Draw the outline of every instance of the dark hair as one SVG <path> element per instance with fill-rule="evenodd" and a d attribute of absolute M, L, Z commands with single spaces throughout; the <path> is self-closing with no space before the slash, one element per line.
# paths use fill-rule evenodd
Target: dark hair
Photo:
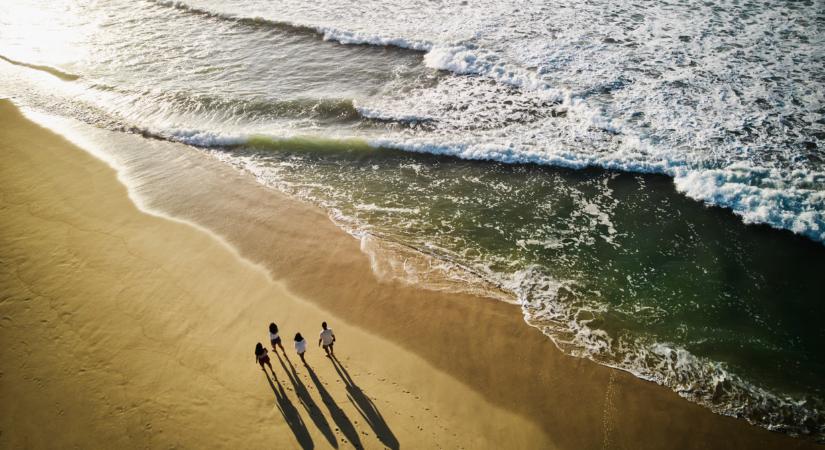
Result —
<path fill-rule="evenodd" d="M 324 322 L 322 322 L 322 328 L 326 329 L 327 328 L 327 324 L 324 320 Z"/>
<path fill-rule="evenodd" d="M 300 333 L 296 333 L 294 340 L 297 342 L 303 341 L 304 340 L 301 334 Z"/>
<path fill-rule="evenodd" d="M 269 331 L 272 333 L 276 333 L 278 332 L 278 328 L 276 324 L 274 323 L 270 323 L 269 326 Z"/>
<path fill-rule="evenodd" d="M 263 353 L 263 345 L 259 342 L 258 342 L 255 349 L 255 354 L 256 356 L 262 353 Z"/>

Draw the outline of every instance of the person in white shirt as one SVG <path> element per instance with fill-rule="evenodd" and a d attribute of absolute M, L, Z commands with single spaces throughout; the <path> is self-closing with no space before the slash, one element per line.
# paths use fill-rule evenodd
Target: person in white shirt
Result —
<path fill-rule="evenodd" d="M 334 356 L 333 345 L 336 339 L 332 329 L 328 327 L 326 322 L 322 322 L 322 330 L 320 333 L 319 342 L 319 346 L 322 346 L 326 353 L 326 357 L 330 357 Z"/>
<path fill-rule="evenodd" d="M 304 357 L 304 353 L 306 352 L 307 344 L 305 340 L 300 333 L 296 333 L 294 338 L 296 351 L 305 365 L 306 363 Z"/>
<path fill-rule="evenodd" d="M 276 350 L 276 345 L 280 347 L 283 353 L 285 351 L 281 342 L 277 325 L 274 323 L 269 323 L 269 331 L 270 339 L 273 351 L 274 353 Z"/>

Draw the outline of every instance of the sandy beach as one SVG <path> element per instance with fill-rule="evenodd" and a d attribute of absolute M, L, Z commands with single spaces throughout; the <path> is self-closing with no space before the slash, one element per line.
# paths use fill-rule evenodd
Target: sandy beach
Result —
<path fill-rule="evenodd" d="M 621 448 L 818 448 L 813 442 L 752 426 L 742 420 L 721 416 L 679 397 L 676 393 L 618 370 L 561 354 L 547 337 L 524 323 L 519 306 L 481 296 L 434 291 L 376 276 L 370 256 L 357 240 L 337 228 L 322 211 L 269 190 L 250 178 L 183 145 L 152 142 L 136 135 L 102 136 L 96 145 L 118 147 L 105 163 L 92 148 L 81 147 L 24 117 L 9 100 L 0 100 L 0 208 L 1 269 L 0 328 L 0 448 L 167 448 L 549 448 L 572 449 Z M 266 324 L 276 320 L 285 339 L 286 356 L 272 357 L 275 377 L 265 376 L 253 359 L 255 342 L 267 343 Z M 315 341 L 323 319 L 336 331 L 338 363 L 323 357 Z M 309 339 L 308 366 L 301 365 L 289 339 L 298 330 Z M 176 159 L 165 158 L 164 151 L 176 151 Z"/>

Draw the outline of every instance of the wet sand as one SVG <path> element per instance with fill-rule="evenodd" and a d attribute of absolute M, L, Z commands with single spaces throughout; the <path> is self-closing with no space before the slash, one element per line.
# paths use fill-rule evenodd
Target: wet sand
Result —
<path fill-rule="evenodd" d="M 358 442 L 366 447 L 458 448 L 817 448 L 812 442 L 765 430 L 736 419 L 719 416 L 661 387 L 616 370 L 562 354 L 544 335 L 524 323 L 518 306 L 474 295 L 437 292 L 375 276 L 360 242 L 335 227 L 321 210 L 268 190 L 254 180 L 187 147 L 95 130 L 82 149 L 23 118 L 7 100 L 0 105 L 2 223 L 0 337 L 4 345 L 0 366 L 0 447 L 104 446 L 309 447 L 349 446 Z M 266 342 L 266 323 L 277 319 L 285 338 L 300 330 L 310 341 L 310 371 L 299 364 L 286 338 L 290 363 L 273 358 L 276 380 L 267 381 L 251 356 L 255 341 Z M 320 320 L 328 320 L 339 337 L 340 366 L 322 357 L 315 341 Z M 83 150 L 108 160 L 109 166 Z"/>

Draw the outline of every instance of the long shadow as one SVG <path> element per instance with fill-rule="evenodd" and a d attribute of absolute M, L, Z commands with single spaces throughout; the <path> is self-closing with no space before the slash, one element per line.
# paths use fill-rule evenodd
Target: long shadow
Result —
<path fill-rule="evenodd" d="M 276 353 L 280 363 L 294 387 L 297 395 L 302 405 L 317 427 L 322 433 L 332 447 L 338 449 L 338 444 L 337 439 L 323 413 L 311 396 L 308 390 L 298 375 L 294 367 L 288 357 L 284 356 L 289 367 L 288 370 L 280 355 Z"/>
<path fill-rule="evenodd" d="M 311 367 L 307 365 L 306 368 L 308 373 L 316 387 L 333 420 L 344 435 L 352 444 L 356 449 L 364 449 L 357 431 L 352 423 L 345 413 L 340 408 L 324 386 Z"/>
<path fill-rule="evenodd" d="M 332 359 L 334 368 L 341 378 L 344 383 L 349 397 L 352 402 L 383 444 L 391 449 L 396 450 L 399 448 L 399 442 L 374 403 L 356 384 L 337 357 L 333 356 Z"/>
<path fill-rule="evenodd" d="M 286 422 L 289 426 L 302 448 L 306 450 L 314 449 L 314 443 L 298 411 L 286 395 L 282 386 L 273 372 L 274 384 L 268 372 L 264 371 L 270 386 L 275 394 L 276 403 Z"/>

